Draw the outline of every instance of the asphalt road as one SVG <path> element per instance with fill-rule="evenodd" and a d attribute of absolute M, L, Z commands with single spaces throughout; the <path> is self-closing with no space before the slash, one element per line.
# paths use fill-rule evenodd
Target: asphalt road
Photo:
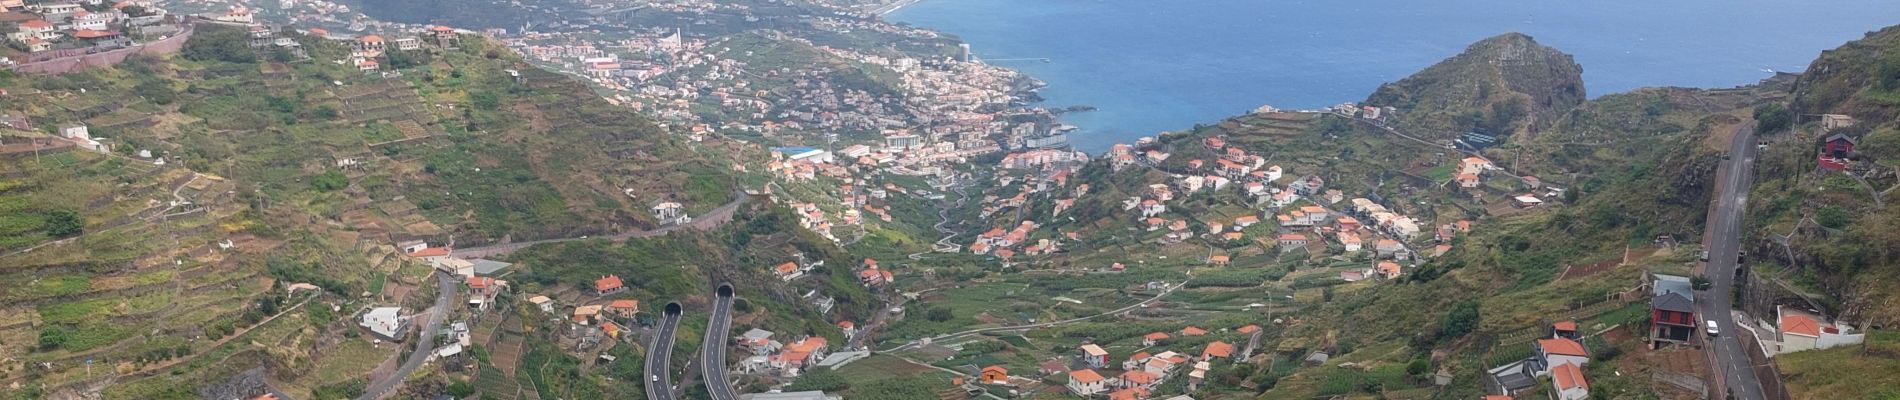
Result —
<path fill-rule="evenodd" d="M 675 342 L 675 337 L 682 310 L 677 303 L 669 303 L 666 308 L 659 332 L 654 337 L 648 349 L 645 370 L 649 376 L 645 380 L 645 390 L 649 400 L 674 400 L 673 382 L 670 373 L 670 358 Z"/>
<path fill-rule="evenodd" d="M 710 323 L 706 331 L 705 338 L 701 343 L 701 363 L 703 379 L 713 400 L 735 400 L 736 398 L 727 375 L 726 361 L 727 339 L 730 333 L 731 308 L 734 300 L 733 288 L 727 283 L 718 288 Z"/>
<path fill-rule="evenodd" d="M 1740 231 L 1749 189 L 1752 185 L 1752 163 L 1756 154 L 1753 122 L 1737 127 L 1727 153 L 1729 158 L 1718 168 L 1718 189 L 1705 235 L 1709 258 L 1703 273 L 1712 281 L 1712 289 L 1703 292 L 1696 306 L 1703 321 L 1714 320 L 1720 334 L 1710 339 L 1708 345 L 1718 377 L 1713 395 L 1719 398 L 1723 387 L 1737 399 L 1748 400 L 1765 399 L 1764 392 L 1743 345 L 1737 338 L 1744 329 L 1735 320 L 1730 306 L 1740 246 Z"/>
<path fill-rule="evenodd" d="M 356 400 L 373 400 L 383 398 L 402 383 L 413 372 L 432 356 L 435 346 L 434 336 L 448 313 L 451 301 L 458 288 L 457 281 L 447 274 L 435 273 L 438 283 L 438 296 L 417 339 L 416 349 L 410 355 L 408 360 L 393 374 L 367 387 L 363 395 Z"/>

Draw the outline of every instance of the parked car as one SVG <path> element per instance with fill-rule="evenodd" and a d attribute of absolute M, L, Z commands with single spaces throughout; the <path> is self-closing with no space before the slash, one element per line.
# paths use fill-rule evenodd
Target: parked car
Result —
<path fill-rule="evenodd" d="M 1714 337 L 1719 336 L 1718 327 L 1715 320 L 1705 320 L 1705 326 L 1706 324 L 1705 331 L 1709 337 Z"/>

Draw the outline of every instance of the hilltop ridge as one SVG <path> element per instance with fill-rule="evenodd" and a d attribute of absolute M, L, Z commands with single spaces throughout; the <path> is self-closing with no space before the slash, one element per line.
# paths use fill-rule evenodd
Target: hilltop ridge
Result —
<path fill-rule="evenodd" d="M 1476 42 L 1460 53 L 1399 81 L 1382 85 L 1365 101 L 1366 105 L 1395 107 L 1402 115 L 1397 121 L 1398 126 L 1446 139 L 1471 129 L 1479 129 L 1504 136 L 1528 130 L 1533 132 L 1546 121 L 1584 103 L 1587 99 L 1581 75 L 1582 68 L 1571 55 L 1538 43 L 1530 36 L 1520 33 L 1507 33 Z"/>

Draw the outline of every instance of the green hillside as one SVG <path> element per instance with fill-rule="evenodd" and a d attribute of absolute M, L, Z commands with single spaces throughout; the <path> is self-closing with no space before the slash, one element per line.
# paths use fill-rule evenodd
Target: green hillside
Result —
<path fill-rule="evenodd" d="M 1511 33 L 1486 39 L 1473 44 L 1463 52 L 1404 79 L 1383 85 L 1364 101 L 1366 105 L 1396 107 L 1401 113 L 1397 124 L 1408 130 L 1421 132 L 1434 139 L 1449 139 L 1474 127 L 1503 137 L 1527 130 L 1534 132 L 1572 107 L 1582 104 L 1587 99 L 1581 77 L 1582 67 L 1575 63 L 1571 56 L 1537 43 L 1527 35 Z"/>

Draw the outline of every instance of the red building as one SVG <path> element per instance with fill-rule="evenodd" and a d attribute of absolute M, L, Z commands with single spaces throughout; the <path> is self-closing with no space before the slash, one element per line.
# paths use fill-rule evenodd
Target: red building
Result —
<path fill-rule="evenodd" d="M 1857 141 L 1853 138 L 1841 133 L 1837 133 L 1826 137 L 1821 152 L 1818 158 L 1818 163 L 1821 168 L 1838 171 L 1844 170 L 1853 151 Z"/>
<path fill-rule="evenodd" d="M 1652 319 L 1650 337 L 1652 347 L 1660 347 L 1667 344 L 1686 344 L 1694 334 L 1697 324 L 1695 317 L 1693 297 L 1689 280 L 1684 277 L 1657 275 L 1652 282 L 1651 305 Z"/>

